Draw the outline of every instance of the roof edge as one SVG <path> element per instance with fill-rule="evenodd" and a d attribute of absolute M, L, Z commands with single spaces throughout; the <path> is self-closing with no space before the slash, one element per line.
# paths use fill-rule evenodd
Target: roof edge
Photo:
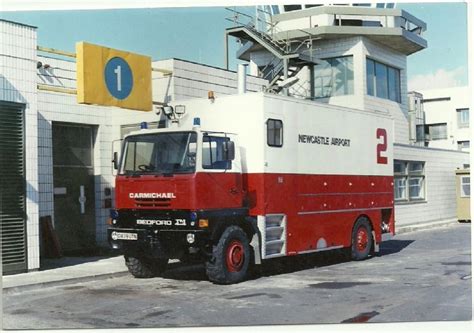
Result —
<path fill-rule="evenodd" d="M 17 25 L 31 28 L 35 29 L 39 29 L 37 28 L 39 27 L 31 25 L 27 24 L 26 24 L 19 22 L 8 20 L 1 18 L 0 17 L 0 22 L 4 22 Z"/>

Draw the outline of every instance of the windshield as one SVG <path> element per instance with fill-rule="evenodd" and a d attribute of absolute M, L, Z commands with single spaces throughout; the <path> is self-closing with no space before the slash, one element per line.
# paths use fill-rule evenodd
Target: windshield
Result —
<path fill-rule="evenodd" d="M 163 174 L 186 173 L 193 173 L 195 170 L 195 165 L 197 134 L 194 132 L 174 132 L 170 133 L 158 133 L 132 136 L 125 139 L 124 154 L 122 161 L 121 174 Z"/>

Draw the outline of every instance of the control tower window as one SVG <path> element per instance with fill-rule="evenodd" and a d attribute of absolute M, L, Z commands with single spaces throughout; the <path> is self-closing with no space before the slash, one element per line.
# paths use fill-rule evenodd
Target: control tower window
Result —
<path fill-rule="evenodd" d="M 354 94 L 354 81 L 353 56 L 346 56 L 326 59 L 321 64 L 314 66 L 314 98 L 325 98 L 333 96 L 348 95 Z"/>
<path fill-rule="evenodd" d="M 322 4 L 309 4 L 305 5 L 305 8 L 309 8 L 322 6 Z"/>
<path fill-rule="evenodd" d="M 401 101 L 400 73 L 399 69 L 378 62 L 371 59 L 367 59 L 366 67 L 367 85 L 367 94 L 373 96 L 394 101 L 400 103 Z"/>
<path fill-rule="evenodd" d="M 300 5 L 284 5 L 284 11 L 287 12 L 298 10 L 301 10 L 302 8 L 302 6 Z"/>
<path fill-rule="evenodd" d="M 386 8 L 390 9 L 395 7 L 395 3 L 377 3 L 376 6 L 376 8 Z"/>

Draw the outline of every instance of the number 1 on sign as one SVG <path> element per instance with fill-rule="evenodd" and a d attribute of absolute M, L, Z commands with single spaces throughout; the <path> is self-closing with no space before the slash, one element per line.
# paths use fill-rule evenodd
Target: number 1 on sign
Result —
<path fill-rule="evenodd" d="M 116 73 L 117 79 L 117 91 L 122 91 L 121 82 L 121 67 L 119 64 L 114 71 L 115 75 Z"/>

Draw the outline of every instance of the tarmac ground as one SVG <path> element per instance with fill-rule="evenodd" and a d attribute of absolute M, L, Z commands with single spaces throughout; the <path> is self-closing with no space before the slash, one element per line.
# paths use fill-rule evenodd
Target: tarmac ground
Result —
<path fill-rule="evenodd" d="M 64 258 L 63 267 L 56 268 L 53 262 L 47 270 L 3 277 L 3 325 L 7 329 L 104 328 L 136 328 L 306 324 L 423 322 L 430 321 L 472 321 L 471 224 L 450 224 L 443 226 L 403 233 L 382 244 L 380 254 L 362 262 L 346 261 L 336 254 L 313 255 L 269 260 L 262 268 L 260 273 L 237 285 L 223 286 L 209 283 L 202 265 L 186 265 L 176 261 L 171 263 L 164 276 L 150 279 L 135 279 L 127 273 L 122 257 L 77 259 Z"/>

